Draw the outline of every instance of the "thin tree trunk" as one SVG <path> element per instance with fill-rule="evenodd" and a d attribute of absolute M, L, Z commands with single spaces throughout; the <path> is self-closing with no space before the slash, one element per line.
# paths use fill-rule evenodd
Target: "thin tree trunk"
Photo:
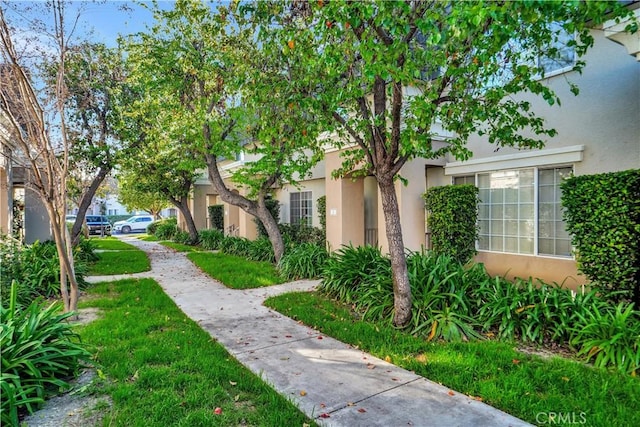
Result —
<path fill-rule="evenodd" d="M 264 195 L 262 192 L 259 197 L 260 203 L 248 199 L 241 195 L 231 191 L 227 188 L 219 172 L 215 156 L 210 154 L 206 154 L 206 160 L 209 179 L 223 201 L 239 207 L 248 213 L 258 218 L 263 223 L 273 247 L 276 263 L 278 262 L 284 253 L 284 243 L 277 223 L 264 203 Z"/>
<path fill-rule="evenodd" d="M 182 215 L 186 222 L 188 232 L 192 243 L 197 243 L 199 239 L 199 234 L 192 215 L 188 205 L 188 199 L 183 197 L 180 201 L 176 201 L 172 199 L 172 201 L 174 204 L 180 211 Z"/>
<path fill-rule="evenodd" d="M 385 221 L 386 233 L 389 248 L 393 279 L 394 301 L 394 315 L 393 324 L 399 327 L 404 327 L 410 322 L 411 318 L 412 298 L 409 280 L 405 253 L 400 218 L 398 203 L 393 178 L 383 177 L 378 177 L 378 183 L 381 194 L 381 199 Z"/>
<path fill-rule="evenodd" d="M 83 194 L 78 208 L 77 217 L 72 227 L 71 238 L 72 245 L 75 246 L 79 243 L 80 237 L 82 233 L 82 229 L 88 208 L 99 187 L 102 183 L 111 169 L 100 168 L 100 172 L 93 179 L 87 191 Z"/>
<path fill-rule="evenodd" d="M 265 196 L 262 192 L 259 196 L 257 206 L 257 212 L 255 216 L 261 221 L 266 231 L 273 248 L 276 262 L 280 260 L 285 251 L 284 243 L 280 229 L 275 219 L 267 207 L 265 201 Z"/>

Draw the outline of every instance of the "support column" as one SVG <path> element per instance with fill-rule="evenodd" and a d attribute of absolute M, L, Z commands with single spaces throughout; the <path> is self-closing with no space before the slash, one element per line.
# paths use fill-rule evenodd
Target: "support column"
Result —
<path fill-rule="evenodd" d="M 337 152 L 326 153 L 325 161 L 326 169 L 326 201 L 327 223 L 327 241 L 330 250 L 338 250 L 344 245 L 351 244 L 355 246 L 363 245 L 365 241 L 364 188 L 364 179 L 341 178 L 335 179 L 331 178 L 331 172 L 339 167 L 341 160 Z"/>

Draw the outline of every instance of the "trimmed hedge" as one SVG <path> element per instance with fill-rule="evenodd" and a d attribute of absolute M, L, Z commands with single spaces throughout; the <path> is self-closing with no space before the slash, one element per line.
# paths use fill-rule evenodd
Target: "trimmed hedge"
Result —
<path fill-rule="evenodd" d="M 478 238 L 477 218 L 478 214 L 478 189 L 473 185 L 450 185 L 446 186 L 429 188 L 424 195 L 425 207 L 430 213 L 428 219 L 428 226 L 431 232 L 432 245 L 433 251 L 437 254 L 449 256 L 462 263 L 469 261 L 476 253 L 476 242 Z"/>
<path fill-rule="evenodd" d="M 208 206 L 208 213 L 210 218 L 211 224 L 212 229 L 217 230 L 224 231 L 224 205 L 219 204 L 215 205 Z"/>
<path fill-rule="evenodd" d="M 640 307 L 640 170 L 629 170 L 618 172 L 570 177 L 561 184 L 564 216 L 568 231 L 571 235 L 579 268 L 605 296 L 615 300 L 629 299 L 635 302 L 636 307 Z"/>

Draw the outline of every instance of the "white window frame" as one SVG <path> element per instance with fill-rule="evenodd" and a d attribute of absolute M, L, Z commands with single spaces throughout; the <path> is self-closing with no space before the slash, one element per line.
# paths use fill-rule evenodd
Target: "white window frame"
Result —
<path fill-rule="evenodd" d="M 311 226 L 313 219 L 313 195 L 312 191 L 301 191 L 299 192 L 294 192 L 290 193 L 289 202 L 290 202 L 289 209 L 290 225 L 299 224 L 305 219 L 307 219 L 307 225 Z M 309 212 L 303 214 L 302 201 L 309 201 L 310 205 Z M 298 196 L 298 201 L 297 199 L 298 206 L 294 207 L 294 202 L 293 198 L 294 194 Z M 294 219 L 294 208 L 300 213 Z"/>
<path fill-rule="evenodd" d="M 575 171 L 575 163 L 582 162 L 584 150 L 584 144 L 553 149 L 529 151 L 481 159 L 474 159 L 462 162 L 450 162 L 445 165 L 445 176 L 450 176 L 453 183 L 455 177 L 475 175 L 477 184 L 477 174 L 509 170 L 534 169 L 534 247 L 533 254 L 524 254 L 501 251 L 481 250 L 483 252 L 511 254 L 523 256 L 530 256 L 565 259 L 574 258 L 573 253 L 569 256 L 545 254 L 539 254 L 539 170 L 566 167 L 572 167 Z"/>

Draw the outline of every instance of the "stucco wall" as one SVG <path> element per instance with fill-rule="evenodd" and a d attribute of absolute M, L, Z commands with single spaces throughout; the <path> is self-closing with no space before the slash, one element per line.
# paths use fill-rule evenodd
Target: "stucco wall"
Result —
<path fill-rule="evenodd" d="M 325 195 L 325 179 L 322 177 L 314 179 L 306 180 L 299 183 L 298 187 L 291 185 L 286 185 L 282 188 L 276 191 L 275 197 L 278 201 L 280 205 L 280 223 L 290 223 L 290 193 L 312 191 L 312 207 L 313 211 L 312 218 L 312 225 L 315 227 L 320 227 L 320 222 L 318 212 L 318 206 L 317 199 Z"/>
<path fill-rule="evenodd" d="M 625 48 L 605 38 L 601 31 L 594 31 L 595 45 L 585 58 L 587 64 L 582 73 L 571 72 L 562 74 L 546 79 L 546 83 L 558 94 L 561 100 L 561 106 L 551 106 L 545 101 L 536 97 L 523 97 L 531 102 L 533 111 L 545 118 L 546 125 L 557 130 L 558 134 L 554 137 L 545 139 L 547 149 L 580 145 L 585 145 L 583 161 L 575 164 L 575 174 L 580 175 L 631 169 L 640 167 L 640 63 L 627 53 Z M 495 153 L 496 146 L 489 144 L 485 138 L 474 137 L 469 140 L 468 148 L 473 151 L 473 159 L 478 159 L 518 152 L 512 148 L 501 148 Z M 577 97 L 570 92 L 567 80 L 578 85 L 580 92 Z"/>

